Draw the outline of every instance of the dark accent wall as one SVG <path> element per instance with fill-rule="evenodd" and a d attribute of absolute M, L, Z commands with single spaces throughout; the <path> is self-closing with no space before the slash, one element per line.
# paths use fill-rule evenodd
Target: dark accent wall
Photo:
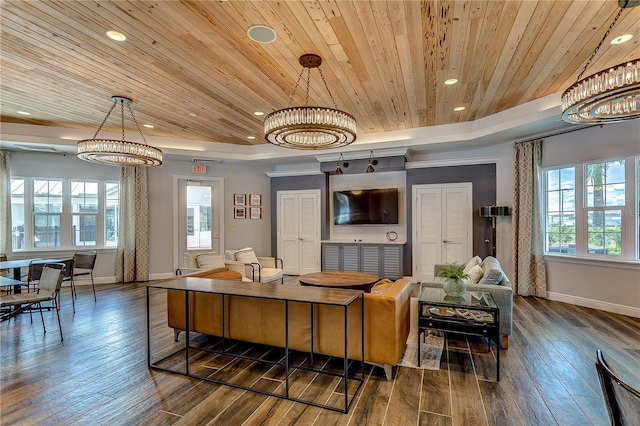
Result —
<path fill-rule="evenodd" d="M 320 189 L 321 215 L 321 239 L 328 239 L 328 217 L 327 212 L 328 206 L 327 199 L 328 175 L 323 174 L 321 175 L 300 176 L 278 177 L 271 178 L 270 193 L 271 206 L 270 210 L 271 214 L 271 252 L 273 256 L 277 256 L 277 237 L 278 233 L 277 214 L 277 192 L 280 191 Z"/>
<path fill-rule="evenodd" d="M 413 185 L 458 183 L 467 182 L 472 182 L 473 229 L 473 254 L 483 257 L 491 254 L 491 246 L 483 241 L 487 238 L 491 238 L 491 221 L 487 218 L 480 217 L 478 212 L 481 206 L 496 205 L 496 164 L 488 164 L 461 166 L 456 166 L 416 169 L 408 169 L 406 174 L 407 186 L 407 242 L 404 253 L 404 273 L 410 275 L 412 271 L 412 207 L 414 200 L 412 199 Z"/>

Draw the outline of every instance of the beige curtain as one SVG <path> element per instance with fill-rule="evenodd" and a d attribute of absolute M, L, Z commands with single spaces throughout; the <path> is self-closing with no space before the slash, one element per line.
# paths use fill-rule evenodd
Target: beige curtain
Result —
<path fill-rule="evenodd" d="M 9 151 L 0 151 L 0 253 L 5 253 L 10 260 L 12 257 L 12 236 L 11 203 L 11 183 L 9 165 Z"/>
<path fill-rule="evenodd" d="M 149 277 L 149 211 L 147 167 L 122 167 L 119 204 L 120 204 L 118 245 L 116 263 L 116 275 L 118 282 L 148 281 Z"/>
<path fill-rule="evenodd" d="M 542 156 L 542 139 L 528 142 L 516 144 L 515 148 L 514 169 L 513 246 L 515 289 L 517 293 L 523 296 L 535 296 L 546 297 L 547 293 L 546 274 L 543 252 L 543 232 L 541 224 L 540 167 Z"/>

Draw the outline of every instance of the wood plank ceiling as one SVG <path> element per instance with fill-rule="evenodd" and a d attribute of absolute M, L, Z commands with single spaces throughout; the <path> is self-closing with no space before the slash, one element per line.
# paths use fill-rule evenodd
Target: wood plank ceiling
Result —
<path fill-rule="evenodd" d="M 337 106 L 357 117 L 359 134 L 455 123 L 478 119 L 563 90 L 575 82 L 577 76 L 620 8 L 615 0 L 571 1 L 216 1 L 5 1 L 1 5 L 1 121 L 96 130 L 111 106 L 111 95 L 124 95 L 134 99 L 133 110 L 140 123 L 154 125 L 143 132 L 148 135 L 236 144 L 263 144 L 262 121 L 253 111 L 270 112 L 287 106 L 301 68 L 297 59 L 304 53 L 318 53 L 323 59 L 322 69 Z M 638 57 L 640 42 L 640 7 L 626 9 L 608 38 L 627 33 L 636 35 L 630 42 L 615 47 L 606 42 L 585 75 Z M 270 44 L 257 44 L 247 36 L 247 28 L 255 24 L 268 25 L 277 31 L 277 40 Z M 312 72 L 309 104 L 333 106 L 317 72 Z M 111 28 L 127 35 L 126 42 L 114 42 L 104 35 Z M 119 123 L 113 114 L 104 130 L 118 131 Z M 304 90 L 297 90 L 293 105 L 304 105 Z M 448 78 L 457 78 L 460 83 L 450 86 L 442 84 Z M 453 112 L 455 106 L 465 106 L 464 112 Z M 19 115 L 16 111 L 30 112 L 30 116 Z"/>

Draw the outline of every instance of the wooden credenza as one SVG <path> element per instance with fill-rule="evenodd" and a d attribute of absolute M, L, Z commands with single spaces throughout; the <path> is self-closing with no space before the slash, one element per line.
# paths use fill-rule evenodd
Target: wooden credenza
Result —
<path fill-rule="evenodd" d="M 376 275 L 381 278 L 386 278 L 394 280 L 403 277 L 403 243 L 326 242 L 322 242 L 322 271 L 341 271 L 362 272 Z"/>

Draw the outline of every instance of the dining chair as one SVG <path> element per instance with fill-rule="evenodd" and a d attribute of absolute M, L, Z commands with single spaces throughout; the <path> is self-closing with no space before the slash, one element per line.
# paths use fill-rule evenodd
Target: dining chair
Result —
<path fill-rule="evenodd" d="M 41 263 L 37 260 L 32 260 L 29 264 L 28 271 L 26 277 L 26 282 L 27 292 L 31 291 L 32 286 L 34 292 L 39 283 L 40 278 L 45 264 Z"/>
<path fill-rule="evenodd" d="M 73 258 L 74 262 L 74 267 L 72 276 L 73 278 L 81 276 L 85 276 L 89 275 L 91 279 L 94 296 L 94 301 L 97 301 L 93 272 L 95 265 L 97 257 L 97 251 L 79 251 L 74 254 Z"/>
<path fill-rule="evenodd" d="M 46 328 L 44 320 L 42 302 L 51 302 L 49 308 L 55 309 L 60 332 L 61 341 L 64 341 L 59 312 L 59 294 L 65 272 L 65 267 L 64 263 L 50 263 L 43 266 L 38 283 L 38 288 L 37 292 L 24 293 L 0 296 L 0 307 L 11 309 L 10 314 L 10 318 L 28 309 L 31 310 L 36 307 L 40 312 L 42 322 L 44 331 L 46 334 Z"/>
<path fill-rule="evenodd" d="M 5 275 L 10 275 L 10 270 L 8 269 L 0 269 L 0 275 L 7 276 Z M 8 260 L 8 258 L 6 254 L 4 253 L 0 253 L 0 262 L 3 262 Z"/>
<path fill-rule="evenodd" d="M 70 284 L 72 301 L 73 311 L 75 314 L 75 301 L 77 298 L 77 294 L 76 290 L 73 276 L 74 272 L 74 268 L 75 262 L 74 258 L 70 258 L 62 261 L 65 266 L 65 272 L 63 278 L 63 282 L 69 282 Z"/>
<path fill-rule="evenodd" d="M 634 388 L 622 380 L 617 372 L 605 359 L 601 350 L 597 350 L 595 363 L 605 401 L 612 426 L 623 425 L 640 425 L 640 391 Z"/>

